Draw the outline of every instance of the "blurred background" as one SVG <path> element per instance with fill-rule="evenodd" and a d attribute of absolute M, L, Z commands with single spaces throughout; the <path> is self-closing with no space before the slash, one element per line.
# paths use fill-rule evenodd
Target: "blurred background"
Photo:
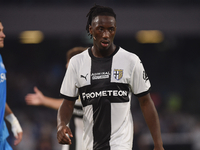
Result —
<path fill-rule="evenodd" d="M 151 94 L 159 114 L 161 125 L 162 134 L 165 150 L 200 150 L 200 99 L 199 99 L 200 87 L 200 0 L 102 0 L 100 1 L 84 0 L 1 0 L 0 7 L 0 19 L 3 23 L 5 36 L 5 47 L 0 52 L 7 70 L 7 90 L 8 96 L 7 101 L 20 122 L 24 132 L 23 141 L 13 150 L 58 150 L 62 147 L 57 143 L 56 134 L 56 119 L 57 111 L 41 106 L 30 106 L 26 105 L 24 98 L 27 93 L 33 93 L 33 87 L 37 86 L 45 95 L 58 98 L 61 83 L 65 73 L 66 53 L 68 50 L 76 46 L 92 46 L 92 41 L 87 35 L 85 28 L 87 20 L 86 15 L 90 9 L 95 3 L 112 7 L 117 15 L 117 32 L 114 43 L 136 54 L 141 58 L 152 85 Z M 134 150 L 147 150 L 152 149 L 153 144 L 150 134 L 142 116 L 137 99 L 134 97 L 131 108 L 133 113 L 135 133 L 134 138 Z M 8 140 L 12 146 L 13 140 L 12 132 Z"/>

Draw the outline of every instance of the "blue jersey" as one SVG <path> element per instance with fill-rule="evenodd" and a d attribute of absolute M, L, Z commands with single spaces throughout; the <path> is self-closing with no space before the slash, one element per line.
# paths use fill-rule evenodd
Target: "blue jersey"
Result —
<path fill-rule="evenodd" d="M 8 133 L 7 127 L 6 127 L 4 119 L 5 108 L 6 100 L 6 70 L 3 63 L 1 55 L 0 56 L 0 141 L 1 141 L 7 138 L 9 134 Z"/>

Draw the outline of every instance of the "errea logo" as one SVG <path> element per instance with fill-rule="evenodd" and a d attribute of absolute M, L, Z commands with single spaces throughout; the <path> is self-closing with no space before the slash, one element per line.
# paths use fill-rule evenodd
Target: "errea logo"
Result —
<path fill-rule="evenodd" d="M 6 79 L 6 74 L 5 73 L 1 73 L 0 76 L 0 83 L 4 82 Z"/>

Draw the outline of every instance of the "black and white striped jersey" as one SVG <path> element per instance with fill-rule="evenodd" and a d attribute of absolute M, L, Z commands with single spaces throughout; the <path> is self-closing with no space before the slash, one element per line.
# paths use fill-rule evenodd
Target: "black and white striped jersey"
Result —
<path fill-rule="evenodd" d="M 93 56 L 91 48 L 71 58 L 67 71 L 62 84 L 60 92 L 63 97 L 68 100 L 76 100 L 80 94 L 84 114 L 83 117 L 84 124 L 83 143 L 84 150 L 132 150 L 133 130 L 133 123 L 130 108 L 131 93 L 140 96 L 147 94 L 150 87 L 150 83 L 145 71 L 142 63 L 138 56 L 125 50 L 121 47 L 117 47 L 114 53 L 110 56 L 106 58 L 97 58 Z"/>
<path fill-rule="evenodd" d="M 70 145 L 62 145 L 62 150 L 83 150 L 83 145 L 82 147 L 83 141 L 82 143 L 83 139 L 82 137 L 83 133 L 83 114 L 82 105 L 80 99 L 79 99 L 75 102 L 73 114 L 70 121 L 68 125 L 70 127 L 72 134 L 73 132 L 73 137 L 71 138 L 72 144 Z"/>

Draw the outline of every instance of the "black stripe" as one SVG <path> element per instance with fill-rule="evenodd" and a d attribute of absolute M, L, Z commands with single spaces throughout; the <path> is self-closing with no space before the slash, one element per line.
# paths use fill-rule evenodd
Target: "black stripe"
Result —
<path fill-rule="evenodd" d="M 78 95 L 77 97 L 71 97 L 64 95 L 60 93 L 60 97 L 70 101 L 74 101 L 78 99 Z"/>
<path fill-rule="evenodd" d="M 93 132 L 94 138 L 93 149 L 96 150 L 110 150 L 110 146 L 109 144 L 111 132 L 111 102 L 110 104 L 109 99 L 104 99 L 104 101 L 100 101 L 100 102 L 93 105 L 93 109 L 94 115 L 93 114 L 94 123 Z M 100 106 L 102 107 L 99 107 Z"/>
<path fill-rule="evenodd" d="M 91 50 L 91 46 L 88 50 L 89 54 L 92 59 L 100 59 L 98 60 L 102 59 L 100 60 L 113 57 L 118 51 L 120 47 L 116 45 L 116 48 L 114 52 L 109 56 L 102 58 L 98 58 L 94 56 Z"/>
<path fill-rule="evenodd" d="M 150 89 L 148 89 L 147 91 L 137 94 L 133 94 L 137 97 L 141 97 L 147 95 L 150 91 Z"/>
<path fill-rule="evenodd" d="M 75 125 L 75 116 L 72 115 L 69 125 L 69 129 L 70 128 L 73 135 L 75 135 L 76 126 Z M 72 143 L 69 147 L 69 150 L 75 150 L 76 148 L 76 136 L 73 136 L 71 139 Z"/>
<path fill-rule="evenodd" d="M 129 91 L 128 84 L 116 83 L 110 83 L 109 86 L 102 86 L 98 88 L 98 87 L 92 88 L 95 87 L 91 85 L 80 88 L 79 91 L 80 93 L 90 93 L 95 92 L 99 93 L 101 91 L 111 91 L 104 94 L 108 94 L 106 95 L 93 98 L 85 99 L 83 98 L 82 94 L 80 94 L 81 99 L 83 106 L 84 107 L 89 105 L 93 105 L 93 120 L 94 124 L 93 131 L 94 140 L 93 147 L 94 150 L 110 150 L 110 146 L 109 144 L 111 132 L 111 103 L 120 103 L 129 102 L 129 98 L 128 95 Z M 126 92 L 126 96 L 116 96 L 117 91 L 124 91 Z M 112 92 L 112 91 L 116 91 L 114 96 Z"/>
<path fill-rule="evenodd" d="M 82 102 L 83 107 L 87 106 L 88 105 L 92 105 L 96 103 L 98 101 L 100 101 L 106 98 L 109 99 L 110 103 L 121 103 L 128 102 L 129 100 L 128 93 L 129 95 L 129 86 L 128 84 L 120 83 L 110 83 L 109 86 L 107 86 L 95 87 L 94 85 L 90 85 L 79 88 L 80 97 Z M 104 91 L 104 95 L 102 94 L 98 96 L 99 93 L 103 93 Z M 121 92 L 123 91 L 124 93 Z M 94 96 L 95 94 L 95 98 Z"/>
<path fill-rule="evenodd" d="M 74 116 L 78 118 L 83 118 L 83 111 L 82 106 L 80 106 L 74 105 L 73 117 Z"/>
<path fill-rule="evenodd" d="M 93 106 L 93 120 L 94 124 L 93 129 L 93 149 L 96 150 L 110 150 L 110 146 L 109 144 L 111 132 L 111 105 L 109 100 L 104 97 L 96 97 L 91 101 Z M 91 68 L 91 84 L 90 91 L 92 90 L 96 91 L 100 90 L 107 85 L 109 85 L 110 81 L 112 60 L 112 57 L 104 58 L 98 58 L 92 57 Z"/>
<path fill-rule="evenodd" d="M 128 84 L 118 83 L 110 83 L 111 79 L 112 57 L 119 49 L 119 47 L 117 47 L 115 51 L 111 56 L 104 58 L 97 58 L 93 56 L 91 49 L 89 49 L 89 54 L 91 58 L 91 72 L 90 77 L 91 85 L 89 85 L 79 88 L 79 92 L 83 107 L 90 105 L 92 105 L 93 109 L 93 148 L 95 150 L 110 150 L 110 146 L 109 143 L 111 136 L 111 103 L 120 103 L 129 102 L 128 94 L 129 92 L 129 86 Z"/>

